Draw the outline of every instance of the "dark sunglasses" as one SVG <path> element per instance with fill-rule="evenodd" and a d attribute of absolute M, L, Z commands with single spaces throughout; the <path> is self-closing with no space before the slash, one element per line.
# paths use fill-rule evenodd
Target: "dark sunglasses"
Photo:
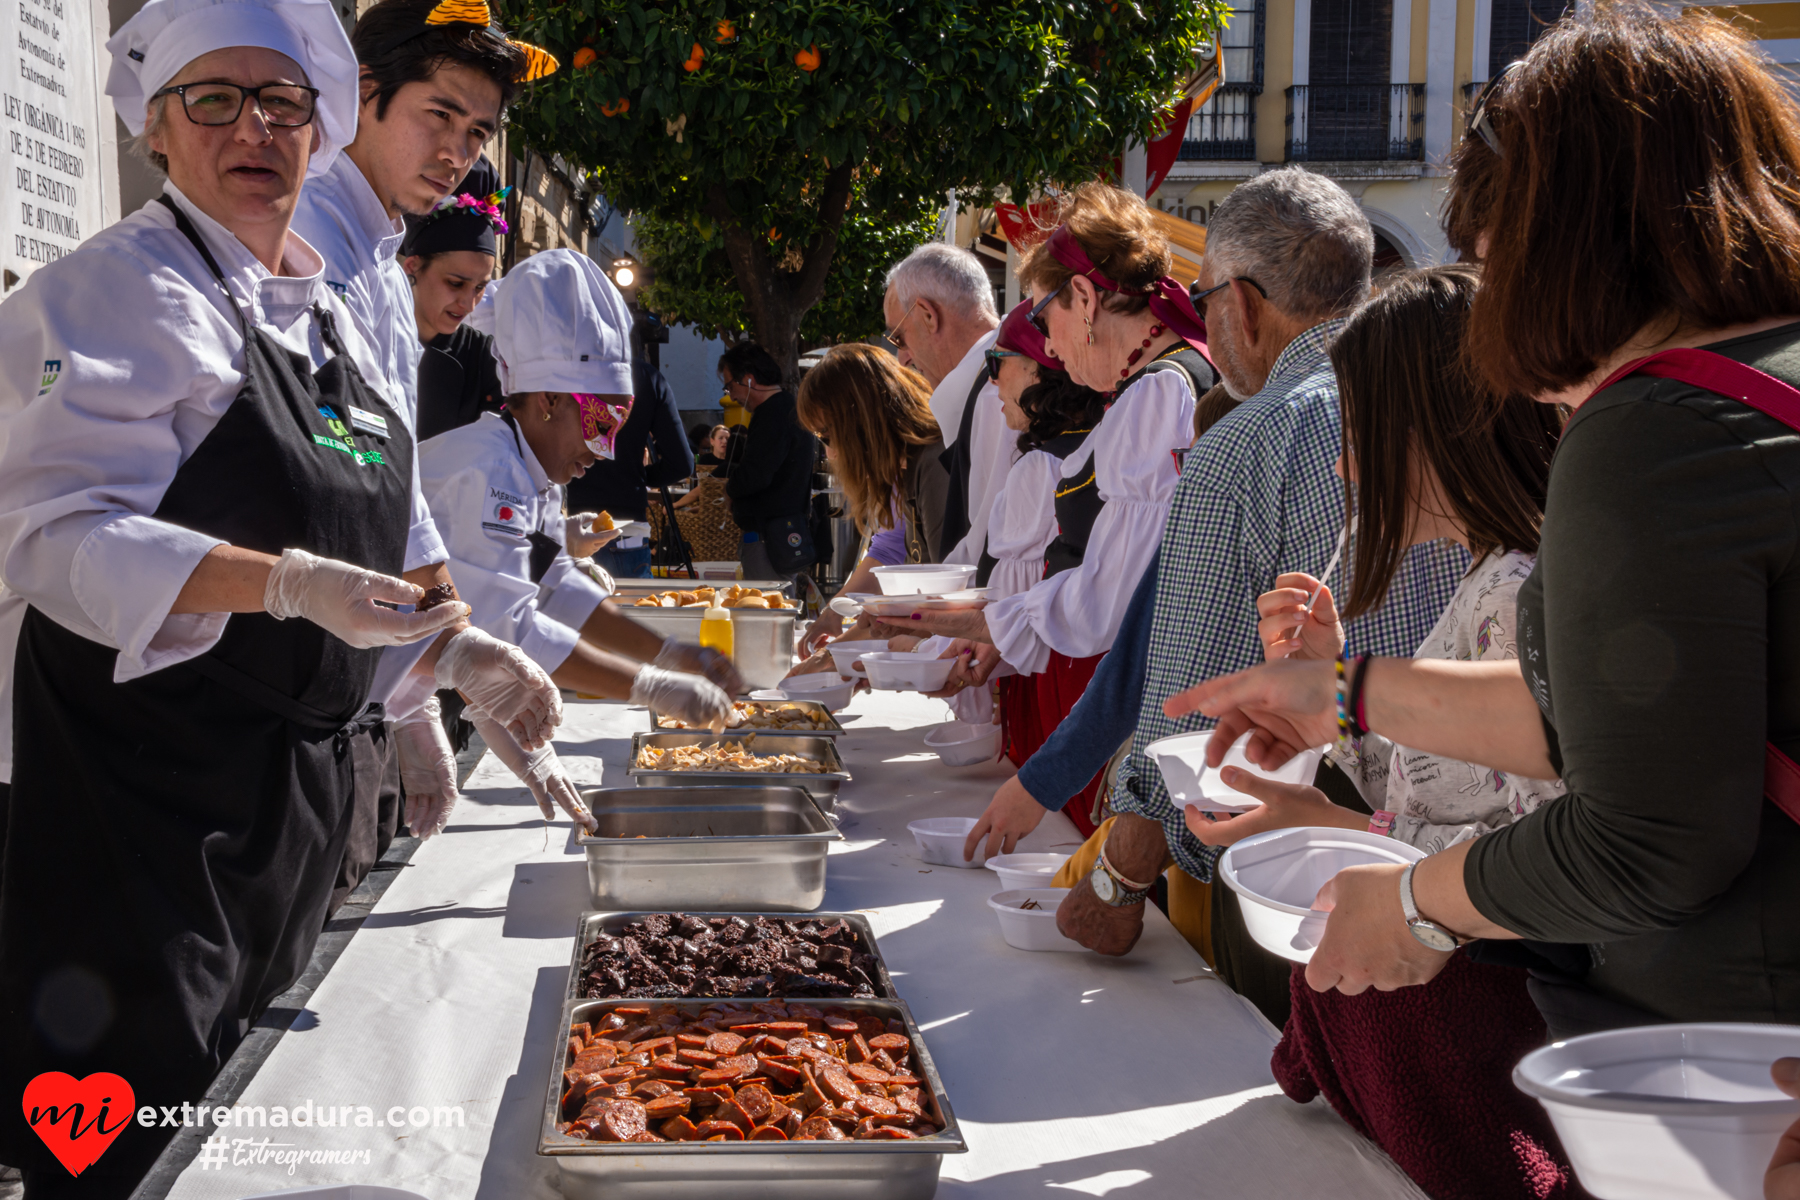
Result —
<path fill-rule="evenodd" d="M 1042 334 L 1046 337 L 1050 336 L 1046 322 L 1042 320 L 1040 315 L 1043 311 L 1059 294 L 1068 281 L 1066 280 L 1029 310 L 1027 320 Z"/>
<path fill-rule="evenodd" d="M 1190 294 L 1190 301 L 1198 310 L 1211 295 L 1228 287 L 1233 282 L 1243 282 L 1255 289 L 1264 300 L 1268 300 L 1268 294 L 1263 286 L 1252 278 L 1245 276 L 1237 276 L 1198 292 Z"/>
<path fill-rule="evenodd" d="M 989 380 L 996 382 L 1000 379 L 1001 359 L 1020 356 L 1017 352 L 995 348 L 989 348 L 984 353 L 986 375 Z"/>
<path fill-rule="evenodd" d="M 1504 153 L 1491 120 L 1490 102 L 1498 86 L 1511 73 L 1522 64 L 1518 59 L 1506 66 L 1483 87 L 1469 113 L 1465 132 L 1479 136 L 1498 157 L 1504 158 Z"/>

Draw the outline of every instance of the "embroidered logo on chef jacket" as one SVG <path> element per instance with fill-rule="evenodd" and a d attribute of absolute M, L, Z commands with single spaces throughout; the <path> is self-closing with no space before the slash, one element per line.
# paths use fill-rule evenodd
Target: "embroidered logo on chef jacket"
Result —
<path fill-rule="evenodd" d="M 325 280 L 326 286 L 336 293 L 339 297 L 343 297 L 347 296 L 347 284 L 335 281 Z"/>
<path fill-rule="evenodd" d="M 48 392 L 58 379 L 62 369 L 62 360 L 45 360 L 43 368 L 40 389 L 37 394 L 40 397 Z"/>
<path fill-rule="evenodd" d="M 526 503 L 522 498 L 490 486 L 486 518 L 482 523 L 483 529 L 524 538 L 530 533 L 526 513 Z"/>
<path fill-rule="evenodd" d="M 379 450 L 363 450 L 357 448 L 350 428 L 330 405 L 320 405 L 318 411 L 325 420 L 331 436 L 315 434 L 311 437 L 316 445 L 344 453 L 352 457 L 360 465 L 383 464 L 384 460 Z"/>

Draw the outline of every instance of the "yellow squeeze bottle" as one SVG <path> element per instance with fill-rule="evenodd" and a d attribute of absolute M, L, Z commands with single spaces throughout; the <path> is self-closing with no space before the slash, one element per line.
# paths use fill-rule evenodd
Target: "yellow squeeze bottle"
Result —
<path fill-rule="evenodd" d="M 713 649 L 727 658 L 732 658 L 734 644 L 732 619 L 730 611 L 721 606 L 716 599 L 703 612 L 699 640 L 702 647 Z"/>

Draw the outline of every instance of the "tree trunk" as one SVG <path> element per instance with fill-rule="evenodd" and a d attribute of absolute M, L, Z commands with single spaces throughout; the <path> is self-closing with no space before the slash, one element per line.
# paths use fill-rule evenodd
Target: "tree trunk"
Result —
<path fill-rule="evenodd" d="M 756 339 L 781 366 L 784 383 L 790 390 L 798 386 L 799 331 L 804 315 L 821 299 L 851 194 L 853 166 L 847 163 L 833 168 L 828 174 L 819 201 L 819 230 L 805 251 L 800 271 L 784 271 L 734 213 L 722 187 L 714 186 L 709 193 L 705 211 L 721 228 L 728 260 L 751 313 Z"/>

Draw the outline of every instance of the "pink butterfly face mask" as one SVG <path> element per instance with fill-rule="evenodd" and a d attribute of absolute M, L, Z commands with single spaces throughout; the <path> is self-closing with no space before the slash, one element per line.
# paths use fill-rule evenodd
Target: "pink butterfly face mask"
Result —
<path fill-rule="evenodd" d="M 612 460 L 615 456 L 615 443 L 618 432 L 629 416 L 632 406 L 631 398 L 627 397 L 624 404 L 611 403 L 606 395 L 571 393 L 579 408 L 584 444 L 601 460 Z"/>

